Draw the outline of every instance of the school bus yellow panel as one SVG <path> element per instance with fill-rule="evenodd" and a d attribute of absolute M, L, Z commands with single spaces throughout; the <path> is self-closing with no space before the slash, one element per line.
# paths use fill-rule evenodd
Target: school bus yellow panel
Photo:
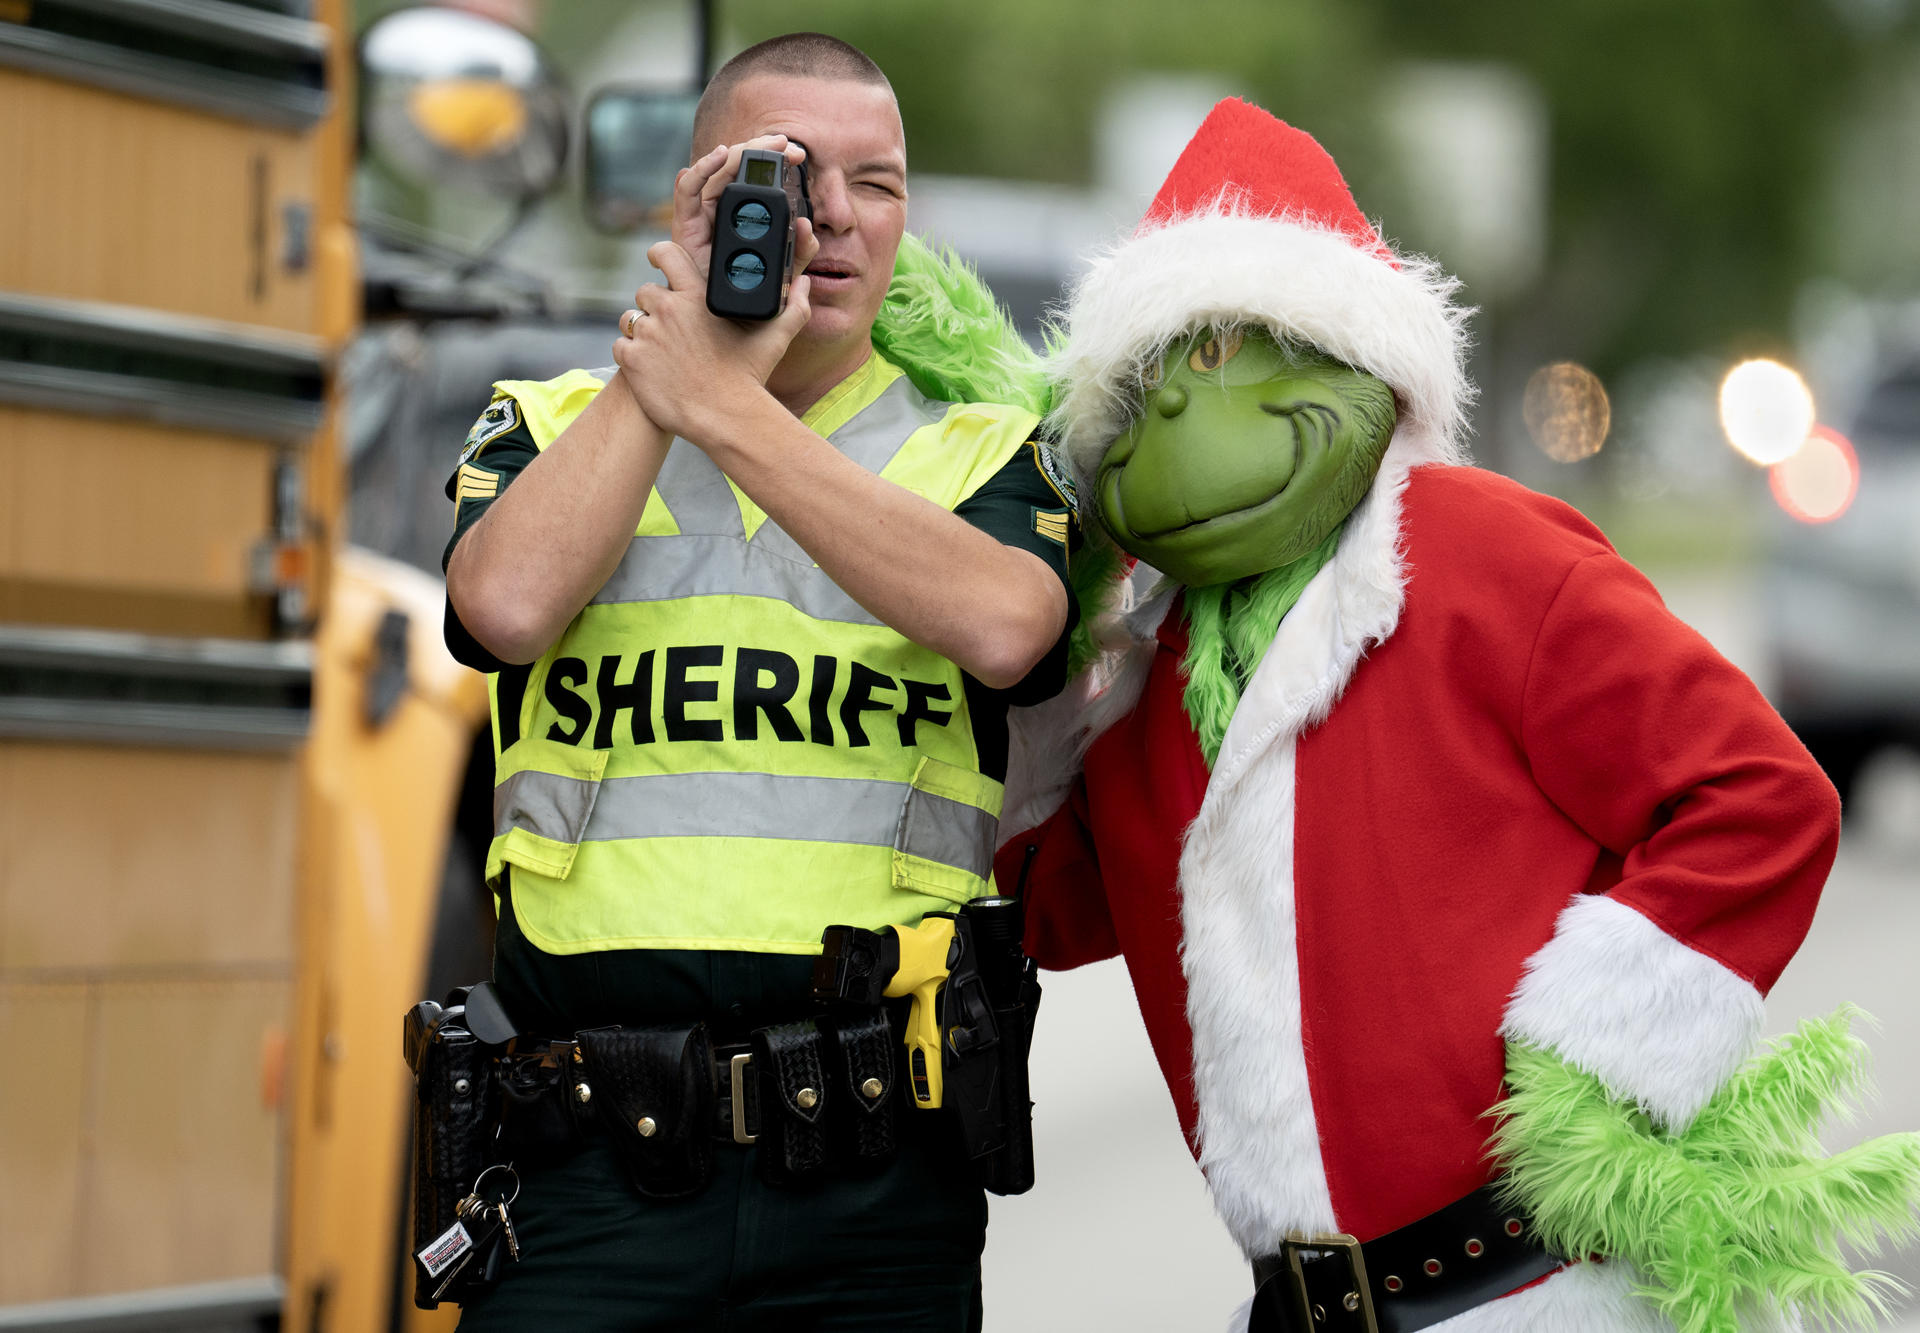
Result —
<path fill-rule="evenodd" d="M 0 193 L 0 290 L 146 307 L 229 322 L 308 332 L 317 325 L 314 230 L 315 150 L 310 134 L 256 127 L 234 118 L 15 70 L 0 70 L 0 180 L 34 184 Z"/>

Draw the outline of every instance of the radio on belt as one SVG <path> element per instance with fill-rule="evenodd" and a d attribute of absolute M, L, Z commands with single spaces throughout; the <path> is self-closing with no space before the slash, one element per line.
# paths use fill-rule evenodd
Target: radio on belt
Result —
<path fill-rule="evenodd" d="M 811 216 L 805 166 L 789 164 L 783 153 L 760 150 L 745 150 L 735 180 L 724 188 L 717 205 L 707 287 L 707 307 L 713 314 L 740 320 L 769 320 L 783 310 L 791 282 L 796 219 Z"/>

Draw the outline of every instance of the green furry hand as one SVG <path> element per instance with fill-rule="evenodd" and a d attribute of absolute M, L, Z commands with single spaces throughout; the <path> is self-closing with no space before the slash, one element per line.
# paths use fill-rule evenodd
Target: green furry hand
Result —
<path fill-rule="evenodd" d="M 1573 1257 L 1596 1254 L 1628 1261 L 1652 1281 L 1640 1290 L 1684 1333 L 1736 1333 L 1742 1311 L 1774 1306 L 1830 1322 L 1863 1323 L 1886 1312 L 1885 1294 L 1899 1285 L 1885 1274 L 1849 1271 L 1839 1252 L 1840 1241 L 1871 1248 L 1882 1234 L 1898 1242 L 1920 1232 L 1920 1133 L 1891 1134 L 1830 1157 L 1817 1142 L 1821 1121 L 1866 1084 L 1866 1045 L 1848 1030 L 1858 1011 L 1847 1005 L 1825 1020 L 1810 1020 L 1748 1062 L 1683 1132 L 1660 1132 L 1631 1104 L 1611 1095 L 1599 1080 L 1534 1047 L 1508 1043 L 1508 1098 L 1493 1109 L 1502 1120 L 1490 1143 L 1512 1198 L 1530 1212 L 1537 1235 L 1555 1252 Z"/>

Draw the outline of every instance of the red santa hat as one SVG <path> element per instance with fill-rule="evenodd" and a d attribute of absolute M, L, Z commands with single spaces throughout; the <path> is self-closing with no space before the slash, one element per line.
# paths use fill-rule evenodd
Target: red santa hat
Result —
<path fill-rule="evenodd" d="M 1473 393 L 1464 371 L 1467 310 L 1451 301 L 1459 283 L 1427 260 L 1394 253 L 1360 212 L 1335 162 L 1312 137 L 1247 102 L 1231 97 L 1215 105 L 1178 160 L 1134 235 L 1103 255 L 1073 288 L 1065 313 L 1065 335 L 1052 356 L 1056 431 L 1082 480 L 1090 479 L 1108 444 L 1126 427 L 1138 405 L 1137 385 L 1173 340 L 1203 327 L 1265 327 L 1277 336 L 1307 343 L 1388 383 L 1400 404 L 1400 433 L 1424 460 L 1461 461 L 1465 409 Z"/>

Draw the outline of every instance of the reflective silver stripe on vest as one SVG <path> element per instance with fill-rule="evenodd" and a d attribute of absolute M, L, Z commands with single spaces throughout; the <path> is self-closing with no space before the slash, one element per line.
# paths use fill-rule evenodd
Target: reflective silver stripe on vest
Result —
<path fill-rule="evenodd" d="M 636 537 L 619 570 L 594 601 L 627 604 L 705 596 L 746 594 L 781 600 L 817 621 L 878 625 L 880 621 L 856 602 L 819 568 L 770 553 L 760 542 L 744 543 L 739 536 L 700 535 Z M 608 596 L 618 583 L 617 596 Z"/>
<path fill-rule="evenodd" d="M 734 494 L 724 475 L 706 454 L 696 446 L 676 437 L 672 442 L 654 485 L 682 534 L 708 534 L 726 536 L 738 541 L 745 537 L 742 515 Z"/>
<path fill-rule="evenodd" d="M 743 538 L 745 534 L 739 506 L 723 474 L 701 449 L 675 436 L 654 485 L 682 534 L 715 534 Z M 610 367 L 589 371 L 594 378 L 608 384 L 618 368 Z"/>
<path fill-rule="evenodd" d="M 595 784 L 591 781 L 525 769 L 496 784 L 493 796 L 494 832 L 498 837 L 516 826 L 553 841 L 570 844 L 580 841 L 596 797 Z"/>
<path fill-rule="evenodd" d="M 990 871 L 998 819 L 983 809 L 922 790 L 913 789 L 900 816 L 900 826 L 893 843 L 899 850 L 932 862 L 963 868 L 984 879 Z"/>
<path fill-rule="evenodd" d="M 583 842 L 664 837 L 744 837 L 888 847 L 986 879 L 990 872 L 997 819 L 986 810 L 889 781 L 724 772 L 647 775 L 604 780 L 594 800 L 590 783 L 526 769 L 497 786 L 495 796 L 495 836 L 517 826 L 559 841 L 571 841 L 565 822 L 568 814 L 591 807 L 592 819 Z"/>
<path fill-rule="evenodd" d="M 777 598 L 822 621 L 879 624 L 818 569 L 793 539 L 768 519 L 746 543 L 739 505 L 723 474 L 701 449 L 676 438 L 655 485 L 682 536 L 635 536 L 620 564 L 592 600 L 595 605 L 635 603 L 699 595 L 745 595 Z M 878 475 L 918 429 L 941 422 L 951 405 L 924 397 L 904 374 L 828 438 L 845 456 Z"/>

